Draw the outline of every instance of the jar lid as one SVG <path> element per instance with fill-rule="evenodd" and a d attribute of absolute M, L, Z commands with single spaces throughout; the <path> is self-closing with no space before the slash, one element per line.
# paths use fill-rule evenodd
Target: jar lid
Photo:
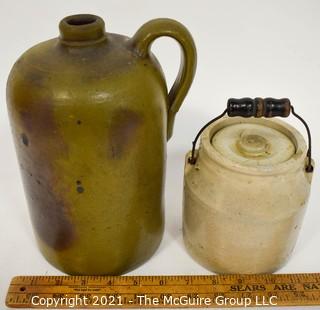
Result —
<path fill-rule="evenodd" d="M 285 122 L 278 120 L 261 118 L 225 117 L 215 122 L 206 128 L 201 137 L 201 145 L 199 151 L 199 159 L 203 156 L 217 162 L 224 167 L 244 173 L 249 174 L 268 174 L 281 173 L 290 169 L 297 169 L 305 166 L 307 146 L 303 137 L 297 130 Z"/>
<path fill-rule="evenodd" d="M 211 140 L 212 147 L 224 157 L 229 159 L 234 162 L 246 166 L 268 166 L 284 162 L 291 158 L 296 153 L 296 148 L 293 142 L 290 138 L 280 131 L 270 127 L 265 124 L 241 123 L 237 123 L 224 127 L 215 133 Z"/>

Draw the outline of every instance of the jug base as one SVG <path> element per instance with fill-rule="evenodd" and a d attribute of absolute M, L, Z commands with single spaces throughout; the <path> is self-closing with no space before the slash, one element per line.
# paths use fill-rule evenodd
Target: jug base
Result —
<path fill-rule="evenodd" d="M 90 264 L 85 268 L 77 266 L 76 261 L 77 260 L 66 262 L 61 259 L 59 255 L 54 255 L 50 254 L 47 248 L 43 245 L 41 241 L 37 240 L 38 242 L 38 247 L 42 255 L 48 263 L 60 271 L 69 275 L 84 275 L 117 276 L 125 274 L 139 267 L 148 261 L 155 254 L 158 249 L 160 245 L 162 240 L 162 235 L 154 244 L 153 248 L 148 247 L 148 252 L 142 257 L 134 261 L 128 262 L 124 259 L 122 265 L 120 261 L 117 268 L 110 268 L 107 259 L 104 266 L 98 266 L 98 269 L 96 264 Z"/>

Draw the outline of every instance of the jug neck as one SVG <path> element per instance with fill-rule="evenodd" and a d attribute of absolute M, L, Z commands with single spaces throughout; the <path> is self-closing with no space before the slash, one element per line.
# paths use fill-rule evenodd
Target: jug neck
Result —
<path fill-rule="evenodd" d="M 72 46 L 83 46 L 95 44 L 102 41 L 106 40 L 105 24 L 102 18 L 94 15 L 88 14 L 78 14 L 69 16 L 62 19 L 59 25 L 60 33 L 60 42 L 65 45 Z"/>

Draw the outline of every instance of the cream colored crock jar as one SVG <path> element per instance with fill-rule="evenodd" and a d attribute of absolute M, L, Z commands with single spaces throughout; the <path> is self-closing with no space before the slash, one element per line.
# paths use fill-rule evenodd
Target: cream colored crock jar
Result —
<path fill-rule="evenodd" d="M 294 248 L 307 205 L 313 172 L 313 162 L 311 158 L 311 138 L 309 129 L 305 121 L 295 112 L 288 99 L 258 98 L 245 98 L 241 99 L 229 99 L 227 109 L 221 114 L 202 128 L 193 143 L 193 150 L 187 154 L 185 165 L 183 231 L 186 248 L 193 258 L 209 270 L 219 273 L 270 273 L 275 271 L 286 262 Z M 266 119 L 275 116 L 287 117 L 291 113 L 306 125 L 308 136 L 308 148 L 301 134 L 291 126 L 282 121 Z M 201 137 L 200 149 L 195 150 L 196 142 Z"/>

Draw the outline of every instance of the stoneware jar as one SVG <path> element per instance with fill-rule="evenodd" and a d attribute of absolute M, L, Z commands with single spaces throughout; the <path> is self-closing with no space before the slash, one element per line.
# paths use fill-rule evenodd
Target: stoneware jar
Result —
<path fill-rule="evenodd" d="M 309 196 L 313 167 L 311 159 L 311 144 L 309 151 L 301 134 L 287 123 L 277 120 L 269 120 L 265 118 L 221 117 L 227 113 L 231 116 L 288 116 L 291 107 L 288 100 L 280 100 L 255 98 L 255 100 L 245 99 L 229 101 L 227 110 L 202 131 L 200 149 L 187 154 L 185 165 L 183 231 L 186 248 L 194 259 L 210 270 L 219 273 L 268 273 L 273 272 L 282 266 L 293 251 L 302 222 Z"/>
<path fill-rule="evenodd" d="M 171 136 L 175 116 L 192 83 L 196 65 L 196 51 L 192 37 L 186 28 L 178 22 L 168 19 L 157 19 L 144 24 L 132 38 L 106 32 L 104 21 L 99 17 L 92 15 L 75 15 L 64 18 L 60 23 L 60 36 L 37 45 L 25 52 L 14 65 L 9 77 L 7 87 L 7 103 L 22 176 L 36 238 L 43 254 L 50 263 L 69 274 L 122 274 L 145 262 L 157 249 L 163 235 L 163 194 L 166 142 Z M 150 50 L 152 42 L 160 36 L 168 36 L 177 40 L 182 48 L 182 59 L 179 74 L 169 94 L 160 65 Z"/>

